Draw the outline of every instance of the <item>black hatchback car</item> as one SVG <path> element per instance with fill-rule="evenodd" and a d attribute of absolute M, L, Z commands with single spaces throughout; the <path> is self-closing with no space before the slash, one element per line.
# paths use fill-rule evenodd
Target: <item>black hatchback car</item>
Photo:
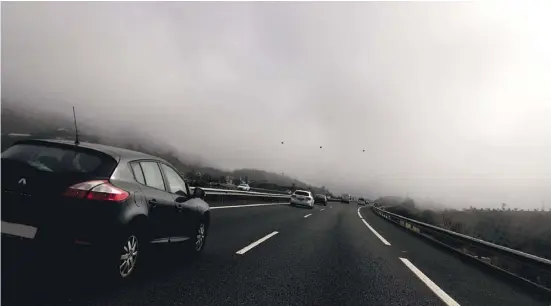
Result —
<path fill-rule="evenodd" d="M 16 247 L 22 244 L 48 250 L 80 249 L 84 248 L 92 252 L 102 271 L 116 279 L 125 279 L 131 276 L 150 246 L 164 244 L 179 244 L 193 254 L 199 254 L 204 248 L 210 221 L 209 206 L 204 200 L 205 192 L 197 187 L 192 195 L 188 185 L 172 165 L 160 158 L 129 150 L 104 145 L 57 140 L 25 140 L 18 142 L 3 152 L 1 158 L 2 200 L 1 211 L 2 253 L 7 252 L 5 241 L 19 241 L 8 245 Z"/>

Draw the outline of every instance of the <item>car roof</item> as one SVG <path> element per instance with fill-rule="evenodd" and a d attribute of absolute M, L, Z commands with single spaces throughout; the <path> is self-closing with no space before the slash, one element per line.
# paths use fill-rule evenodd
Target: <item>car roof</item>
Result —
<path fill-rule="evenodd" d="M 303 192 L 310 193 L 310 191 L 302 190 L 297 190 L 294 192 Z"/>
<path fill-rule="evenodd" d="M 31 144 L 57 144 L 67 146 L 79 147 L 101 152 L 110 156 L 118 160 L 123 159 L 127 160 L 140 159 L 153 159 L 161 161 L 166 162 L 164 159 L 154 156 L 140 152 L 122 148 L 111 146 L 99 144 L 84 142 L 80 142 L 76 145 L 74 141 L 69 140 L 47 139 L 31 139 L 29 140 L 22 140 L 15 143 L 16 144 L 22 144 L 26 143 Z"/>

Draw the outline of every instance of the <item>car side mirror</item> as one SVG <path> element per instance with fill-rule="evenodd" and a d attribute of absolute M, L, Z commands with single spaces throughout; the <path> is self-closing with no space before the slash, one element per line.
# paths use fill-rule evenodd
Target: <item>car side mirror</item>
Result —
<path fill-rule="evenodd" d="M 185 196 L 183 197 L 187 196 L 187 193 L 181 190 L 179 190 L 174 193 L 180 196 Z"/>
<path fill-rule="evenodd" d="M 190 198 L 188 194 L 181 190 L 179 190 L 175 192 L 176 197 L 175 200 L 176 203 L 183 203 L 189 200 Z"/>
<path fill-rule="evenodd" d="M 193 197 L 196 198 L 204 199 L 205 195 L 205 191 L 202 189 L 198 187 L 195 187 L 194 190 Z"/>

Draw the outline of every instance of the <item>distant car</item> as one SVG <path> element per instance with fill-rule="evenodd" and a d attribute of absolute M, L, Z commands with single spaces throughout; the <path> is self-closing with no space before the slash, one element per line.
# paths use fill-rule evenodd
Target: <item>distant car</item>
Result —
<path fill-rule="evenodd" d="M 314 197 L 313 197 L 311 192 L 309 191 L 297 190 L 291 195 L 290 204 L 292 206 L 306 206 L 310 208 L 311 210 L 314 206 Z"/>
<path fill-rule="evenodd" d="M 241 184 L 237 186 L 237 190 L 246 191 L 250 191 L 251 187 L 247 184 Z"/>
<path fill-rule="evenodd" d="M 351 196 L 348 194 L 343 194 L 341 197 L 341 203 L 348 203 L 346 204 L 350 203 L 351 200 Z"/>
<path fill-rule="evenodd" d="M 320 203 L 325 206 L 326 206 L 328 201 L 327 196 L 326 196 L 322 194 L 317 194 L 316 193 L 314 202 L 316 203 Z"/>
<path fill-rule="evenodd" d="M 23 140 L 4 151 L 1 156 L 2 205 L 1 226 L 3 252 L 10 252 L 5 243 L 15 252 L 31 245 L 37 250 L 36 254 L 51 253 L 63 262 L 72 258 L 78 258 L 83 265 L 97 265 L 103 276 L 117 280 L 129 279 L 143 263 L 143 254 L 156 245 L 181 245 L 194 254 L 202 253 L 205 244 L 210 221 L 210 207 L 204 200 L 205 192 L 197 186 L 192 193 L 184 179 L 172 165 L 161 158 L 138 152 L 104 145 L 60 140 Z"/>

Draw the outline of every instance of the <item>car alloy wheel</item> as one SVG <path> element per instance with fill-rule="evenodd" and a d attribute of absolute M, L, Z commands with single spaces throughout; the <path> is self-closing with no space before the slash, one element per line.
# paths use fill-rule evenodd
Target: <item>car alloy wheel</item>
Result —
<path fill-rule="evenodd" d="M 195 250 L 196 252 L 200 252 L 202 249 L 204 245 L 206 237 L 206 228 L 204 223 L 202 222 L 201 222 L 198 227 L 197 229 L 195 246 Z"/>
<path fill-rule="evenodd" d="M 120 257 L 120 262 L 119 271 L 121 278 L 126 278 L 131 275 L 135 268 L 137 263 L 139 246 L 139 242 L 138 238 L 134 235 L 130 235 L 126 240 L 125 244 L 123 245 L 122 250 Z"/>

